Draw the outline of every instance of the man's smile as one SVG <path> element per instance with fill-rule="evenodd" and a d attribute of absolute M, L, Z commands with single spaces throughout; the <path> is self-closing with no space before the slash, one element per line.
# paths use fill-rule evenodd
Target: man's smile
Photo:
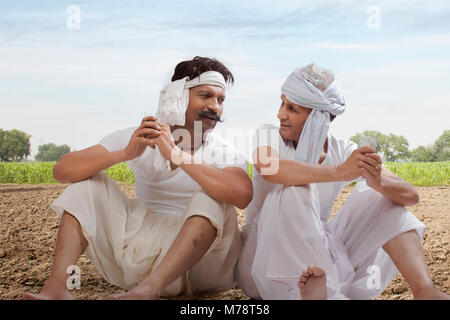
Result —
<path fill-rule="evenodd" d="M 216 118 L 209 116 L 204 116 L 201 118 L 205 118 L 215 121 L 217 121 Z"/>

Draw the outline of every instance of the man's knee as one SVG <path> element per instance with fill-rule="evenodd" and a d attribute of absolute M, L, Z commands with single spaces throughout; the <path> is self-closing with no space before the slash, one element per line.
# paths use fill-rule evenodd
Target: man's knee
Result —
<path fill-rule="evenodd" d="M 66 210 L 64 210 L 61 219 L 61 225 L 63 224 L 80 225 L 79 222 L 75 216 L 71 213 Z"/>
<path fill-rule="evenodd" d="M 90 184 L 95 183 L 100 184 L 104 184 L 110 179 L 111 179 L 106 173 L 106 172 L 102 170 L 94 174 L 86 179 L 75 183 L 76 184 L 80 183 L 81 184 Z"/>
<path fill-rule="evenodd" d="M 76 196 L 80 196 L 83 198 L 89 196 L 89 194 L 97 194 L 100 196 L 109 195 L 110 192 L 106 192 L 104 191 L 111 187 L 108 180 L 111 179 L 104 171 L 101 171 L 84 180 L 72 183 L 66 188 L 65 192 L 71 192 Z"/>
<path fill-rule="evenodd" d="M 222 202 L 218 201 L 210 196 L 202 189 L 194 193 L 189 208 L 188 206 L 188 211 L 223 211 L 225 212 L 229 204 Z"/>
<path fill-rule="evenodd" d="M 194 227 L 198 231 L 200 236 L 208 236 L 213 235 L 211 236 L 216 236 L 218 231 L 216 226 L 207 217 L 200 215 L 191 215 L 186 219 L 185 224 L 186 225 L 188 224 Z"/>
<path fill-rule="evenodd" d="M 220 202 L 214 199 L 205 193 L 204 190 L 198 190 L 193 196 L 191 202 L 185 212 L 185 216 L 186 220 L 192 216 L 200 216 L 207 220 L 211 224 L 217 229 L 222 229 L 225 223 L 228 218 L 229 210 L 231 205 L 226 203 Z"/>

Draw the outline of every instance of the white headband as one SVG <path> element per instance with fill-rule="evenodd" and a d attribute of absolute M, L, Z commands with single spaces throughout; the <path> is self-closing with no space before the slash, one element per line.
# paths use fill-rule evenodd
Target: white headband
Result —
<path fill-rule="evenodd" d="M 220 86 L 225 92 L 226 88 L 226 83 L 222 74 L 215 71 L 206 71 L 190 81 L 188 77 L 171 82 L 161 90 L 159 104 L 156 116 L 160 122 L 173 126 L 178 125 L 182 126 L 185 125 L 185 115 L 189 102 L 189 89 L 201 85 L 209 85 Z M 170 171 L 170 162 L 165 160 L 160 153 L 158 149 L 155 150 L 154 165 L 155 169 L 159 171 Z"/>
<path fill-rule="evenodd" d="M 219 86 L 225 90 L 226 90 L 226 85 L 224 77 L 221 73 L 214 71 L 208 71 L 201 74 L 197 77 L 191 80 L 187 77 L 172 82 L 167 85 L 161 90 L 158 110 L 157 115 L 158 120 L 169 125 L 185 125 L 185 113 L 187 109 L 189 101 L 189 89 L 196 86 L 203 85 L 212 85 Z"/>

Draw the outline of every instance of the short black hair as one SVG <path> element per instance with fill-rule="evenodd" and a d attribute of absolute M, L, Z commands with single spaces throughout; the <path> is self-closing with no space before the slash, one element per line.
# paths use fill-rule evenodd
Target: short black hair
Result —
<path fill-rule="evenodd" d="M 213 58 L 211 58 L 196 56 L 191 60 L 183 61 L 177 64 L 173 75 L 171 81 L 175 81 L 183 78 L 187 76 L 192 79 L 207 71 L 216 71 L 222 74 L 226 82 L 234 84 L 234 78 L 231 72 L 219 61 Z"/>

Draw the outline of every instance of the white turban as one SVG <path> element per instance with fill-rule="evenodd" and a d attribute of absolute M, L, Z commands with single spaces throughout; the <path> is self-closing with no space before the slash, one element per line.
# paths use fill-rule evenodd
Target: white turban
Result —
<path fill-rule="evenodd" d="M 346 107 L 345 100 L 337 83 L 334 79 L 329 84 L 324 91 L 319 90 L 316 86 L 306 79 L 305 69 L 314 69 L 316 65 L 312 64 L 304 68 L 293 71 L 283 84 L 281 91 L 290 102 L 302 106 L 313 109 L 308 117 L 304 126 L 296 149 L 295 160 L 308 163 L 318 163 L 328 131 L 330 122 L 330 114 L 335 115 L 340 115 L 345 111 Z"/>
<path fill-rule="evenodd" d="M 185 125 L 185 115 L 189 102 L 189 89 L 196 86 L 203 85 L 212 85 L 219 86 L 225 90 L 226 90 L 226 83 L 222 74 L 215 71 L 208 71 L 201 74 L 197 77 L 191 80 L 187 77 L 171 82 L 162 89 L 160 93 L 159 105 L 156 116 L 160 122 L 167 124 L 171 126 L 177 125 L 181 126 Z M 156 171 L 170 171 L 170 162 L 164 159 L 159 150 L 156 147 L 153 164 Z"/>

